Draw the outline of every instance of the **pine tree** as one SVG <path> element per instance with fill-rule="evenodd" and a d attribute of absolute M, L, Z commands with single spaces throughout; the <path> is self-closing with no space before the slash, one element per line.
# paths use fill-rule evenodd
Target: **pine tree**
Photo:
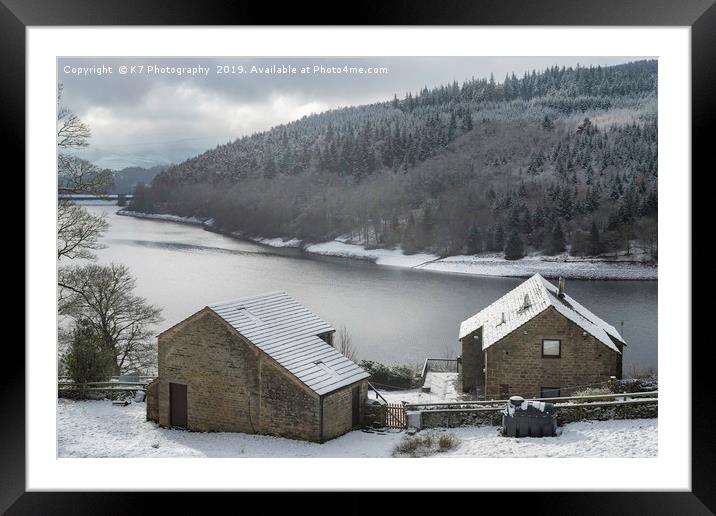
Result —
<path fill-rule="evenodd" d="M 524 246 L 522 241 L 517 231 L 513 231 L 505 247 L 505 259 L 510 260 L 516 260 L 524 257 Z"/>
<path fill-rule="evenodd" d="M 501 225 L 498 224 L 495 230 L 494 237 L 494 244 L 496 249 L 500 250 L 504 249 L 505 243 L 504 231 Z"/>
<path fill-rule="evenodd" d="M 601 241 L 600 234 L 595 221 L 592 221 L 589 240 L 589 254 L 593 256 L 597 256 L 603 252 L 603 246 Z"/>
<path fill-rule="evenodd" d="M 547 254 L 554 255 L 562 253 L 566 250 L 566 245 L 565 241 L 564 234 L 559 223 L 556 223 L 552 231 L 548 240 L 548 244 L 546 250 Z"/>
<path fill-rule="evenodd" d="M 474 255 L 480 253 L 482 250 L 482 241 L 481 236 L 479 230 L 475 224 L 476 223 L 472 223 L 468 231 L 468 234 L 466 242 L 466 251 L 468 255 Z"/>

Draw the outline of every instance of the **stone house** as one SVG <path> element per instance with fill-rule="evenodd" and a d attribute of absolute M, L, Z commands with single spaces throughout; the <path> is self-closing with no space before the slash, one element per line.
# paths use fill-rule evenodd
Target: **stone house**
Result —
<path fill-rule="evenodd" d="M 459 337 L 462 347 L 461 363 L 463 392 L 475 392 L 486 399 L 505 399 L 513 395 L 528 397 L 548 397 L 567 396 L 584 386 L 601 384 L 613 377 L 621 378 L 623 350 L 626 345 L 618 331 L 566 294 L 564 280 L 560 278 L 558 287 L 536 274 L 478 313 L 461 323 Z"/>
<path fill-rule="evenodd" d="M 369 374 L 332 346 L 334 328 L 282 291 L 208 306 L 158 335 L 158 378 L 147 388 L 147 418 L 164 427 L 177 427 L 195 431 L 214 431 L 262 434 L 320 442 L 339 436 L 362 423 Z"/>

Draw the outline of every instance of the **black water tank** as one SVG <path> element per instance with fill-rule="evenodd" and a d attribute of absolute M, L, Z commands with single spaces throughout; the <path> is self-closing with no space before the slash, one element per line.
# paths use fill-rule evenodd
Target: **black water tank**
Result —
<path fill-rule="evenodd" d="M 503 412 L 502 423 L 502 434 L 509 437 L 547 437 L 556 435 L 556 408 L 554 404 L 536 401 L 528 401 L 519 396 L 514 396 L 509 399 Z"/>

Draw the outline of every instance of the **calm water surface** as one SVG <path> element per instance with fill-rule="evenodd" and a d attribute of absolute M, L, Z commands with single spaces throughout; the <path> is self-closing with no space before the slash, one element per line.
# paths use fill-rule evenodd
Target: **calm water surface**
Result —
<path fill-rule="evenodd" d="M 110 228 L 102 241 L 107 247 L 97 252 L 100 263 L 116 262 L 128 265 L 137 279 L 137 292 L 163 309 L 163 330 L 211 303 L 278 290 L 285 291 L 336 327 L 346 325 L 361 358 L 390 363 L 418 363 L 427 358 L 459 354 L 458 331 L 460 322 L 483 308 L 520 283 L 524 279 L 467 276 L 379 266 L 352 260 L 301 256 L 294 250 L 274 250 L 209 232 L 197 227 L 168 222 L 138 219 L 116 215 L 117 206 L 87 206 L 94 213 L 107 212 Z M 585 306 L 619 329 L 620 321 L 624 321 L 623 333 L 628 344 L 625 354 L 625 374 L 632 366 L 657 368 L 657 281 L 589 281 L 567 280 L 567 292 Z"/>

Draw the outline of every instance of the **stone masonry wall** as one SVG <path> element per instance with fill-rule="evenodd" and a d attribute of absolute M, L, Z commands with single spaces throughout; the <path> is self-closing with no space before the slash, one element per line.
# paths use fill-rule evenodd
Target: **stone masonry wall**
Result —
<path fill-rule="evenodd" d="M 243 341 L 224 321 L 207 308 L 159 336 L 159 372 L 158 389 L 159 425 L 170 427 L 169 382 L 187 384 L 187 409 L 188 429 L 195 431 L 221 431 L 268 434 L 315 441 L 319 439 L 319 398 L 253 346 Z"/>
<path fill-rule="evenodd" d="M 621 377 L 619 354 L 608 347 L 589 334 L 583 336 L 584 330 L 552 308 L 548 309 L 485 350 L 486 374 L 485 399 L 499 399 L 514 395 L 529 397 L 540 397 L 542 387 L 561 388 L 560 396 L 568 396 L 574 391 L 570 387 L 608 381 L 611 375 Z M 542 339 L 561 339 L 561 358 L 542 358 Z"/>
<path fill-rule="evenodd" d="M 479 329 L 467 335 L 461 340 L 462 346 L 461 364 L 462 368 L 461 372 L 462 390 L 466 393 L 484 385 L 484 354 L 482 348 L 482 328 L 477 328 Z"/>
<path fill-rule="evenodd" d="M 353 428 L 352 421 L 352 393 L 353 389 L 357 385 L 352 385 L 328 395 L 323 399 L 323 439 L 328 440 L 340 436 Z M 361 425 L 364 419 L 365 404 L 367 399 L 367 395 L 368 387 L 366 381 L 359 383 L 360 395 L 359 409 L 360 413 L 359 426 Z"/>

